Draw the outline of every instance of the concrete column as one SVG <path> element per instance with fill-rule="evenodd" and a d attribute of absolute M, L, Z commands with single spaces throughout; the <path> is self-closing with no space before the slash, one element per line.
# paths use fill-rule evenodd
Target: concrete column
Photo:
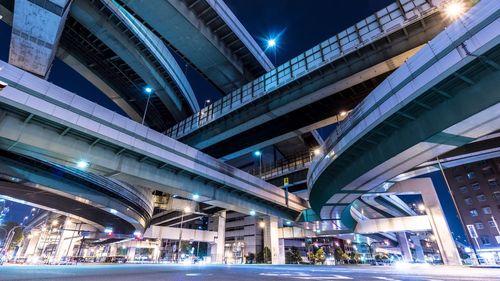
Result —
<path fill-rule="evenodd" d="M 210 246 L 210 251 L 212 263 L 222 264 L 224 261 L 225 239 L 226 210 L 217 213 L 212 217 L 213 221 L 209 229 L 213 231 L 217 231 L 218 235 L 215 239 L 214 244 Z"/>
<path fill-rule="evenodd" d="M 30 257 L 36 255 L 36 252 L 37 246 L 39 242 L 41 234 L 40 231 L 32 231 L 31 236 L 31 238 L 27 244 L 27 245 L 22 254 L 23 257 Z"/>
<path fill-rule="evenodd" d="M 134 247 L 129 247 L 128 249 L 127 256 L 127 260 L 129 261 L 133 261 L 135 257 L 136 248 Z"/>
<path fill-rule="evenodd" d="M 461 261 L 455 242 L 453 238 L 434 186 L 430 178 L 419 178 L 415 179 L 410 179 L 394 184 L 387 192 L 413 192 L 421 194 L 426 210 L 426 213 L 434 235 L 436 237 L 436 241 L 443 260 L 444 264 L 449 265 L 461 265 Z"/>
<path fill-rule="evenodd" d="M 411 239 L 413 243 L 415 246 L 415 251 L 416 261 L 419 262 L 425 262 L 425 257 L 423 249 L 421 242 L 421 236 L 411 236 Z"/>
<path fill-rule="evenodd" d="M 264 247 L 268 247 L 271 251 L 271 260 L 272 264 L 285 264 L 284 247 L 284 243 L 283 239 L 279 239 L 278 222 L 278 217 L 270 216 L 265 218 L 264 223 L 265 221 L 264 234 Z M 280 246 L 280 240 L 282 241 Z"/>
<path fill-rule="evenodd" d="M 118 246 L 116 244 L 112 244 L 111 246 L 110 244 L 110 247 L 108 256 L 116 256 L 117 254 Z"/>
<path fill-rule="evenodd" d="M 398 236 L 398 240 L 402 255 L 404 261 L 407 262 L 412 262 L 413 260 L 410 248 L 406 234 L 406 232 L 401 232 L 397 233 Z"/>

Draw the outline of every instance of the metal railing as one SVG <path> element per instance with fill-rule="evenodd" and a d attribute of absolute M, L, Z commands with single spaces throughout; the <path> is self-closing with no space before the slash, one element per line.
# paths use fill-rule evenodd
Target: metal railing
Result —
<path fill-rule="evenodd" d="M 277 161 L 273 163 L 266 165 L 262 166 L 262 169 L 256 168 L 249 171 L 250 174 L 254 175 L 266 180 L 277 177 L 294 172 L 300 170 L 308 168 L 313 158 L 313 152 L 305 152 L 298 155 L 288 160 Z"/>
<path fill-rule="evenodd" d="M 442 0 L 399 0 L 400 5 L 394 3 L 370 16 L 292 59 L 273 70 L 250 82 L 221 99 L 203 108 L 198 112 L 168 129 L 166 133 L 171 138 L 178 139 L 211 122 L 224 115 L 276 90 L 320 68 L 340 59 L 346 55 L 356 51 L 356 50 L 384 37 L 428 16 L 437 10 L 435 6 L 441 4 Z"/>

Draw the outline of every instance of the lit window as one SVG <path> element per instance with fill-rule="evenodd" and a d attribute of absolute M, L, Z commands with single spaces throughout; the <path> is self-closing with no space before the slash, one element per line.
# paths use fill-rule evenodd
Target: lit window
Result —
<path fill-rule="evenodd" d="M 478 213 L 476 209 L 472 209 L 471 211 L 470 209 L 470 215 L 473 217 L 477 217 L 478 215 Z"/>
<path fill-rule="evenodd" d="M 473 190 L 479 190 L 480 188 L 480 184 L 476 182 L 476 183 L 471 184 L 472 191 Z"/>
<path fill-rule="evenodd" d="M 496 179 L 489 179 L 488 182 L 489 187 L 492 188 L 496 188 L 498 187 L 498 183 Z"/>
<path fill-rule="evenodd" d="M 476 197 L 478 201 L 483 202 L 487 200 L 487 197 L 483 194 L 479 194 L 481 195 L 477 195 Z"/>
<path fill-rule="evenodd" d="M 484 226 L 482 222 L 476 222 L 475 225 L 477 229 L 484 229 Z"/>
<path fill-rule="evenodd" d="M 470 180 L 474 179 L 476 176 L 475 172 L 471 171 L 467 173 L 467 178 Z"/>
<path fill-rule="evenodd" d="M 467 190 L 467 186 L 462 186 L 458 189 L 462 192 L 460 193 L 467 193 L 468 189 Z"/>
<path fill-rule="evenodd" d="M 464 199 L 466 205 L 472 205 L 473 203 L 473 201 L 471 197 L 468 197 Z"/>
<path fill-rule="evenodd" d="M 483 207 L 482 209 L 484 214 L 492 214 L 492 211 L 490 207 Z"/>
<path fill-rule="evenodd" d="M 493 195 L 496 201 L 500 201 L 500 192 L 498 191 L 497 191 L 493 193 Z"/>
<path fill-rule="evenodd" d="M 491 245 L 490 239 L 489 236 L 481 236 L 480 238 L 483 245 Z"/>
<path fill-rule="evenodd" d="M 491 228 L 496 228 L 496 225 L 494 221 L 493 220 L 489 220 L 488 223 Z"/>

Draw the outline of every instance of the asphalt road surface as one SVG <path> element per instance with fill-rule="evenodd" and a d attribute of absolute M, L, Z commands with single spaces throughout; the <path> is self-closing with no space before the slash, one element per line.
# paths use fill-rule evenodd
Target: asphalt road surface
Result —
<path fill-rule="evenodd" d="M 90 265 L 68 266 L 24 266 L 8 265 L 0 266 L 0 280 L 73 280 L 126 281 L 130 280 L 181 281 L 254 281 L 258 280 L 277 281 L 290 280 L 295 281 L 308 280 L 323 281 L 346 280 L 404 281 L 409 280 L 429 281 L 488 280 L 500 280 L 500 269 L 435 266 L 408 266 L 404 267 L 390 266 L 384 267 L 362 266 L 323 266 L 283 265 L 279 266 L 263 265 L 195 265 L 191 266 L 181 265 L 168 265 L 162 264 L 150 265 L 118 264 L 116 265 Z"/>

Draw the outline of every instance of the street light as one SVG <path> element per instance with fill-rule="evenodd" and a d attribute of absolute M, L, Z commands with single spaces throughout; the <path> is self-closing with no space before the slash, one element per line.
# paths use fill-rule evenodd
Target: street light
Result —
<path fill-rule="evenodd" d="M 145 119 L 147 113 L 150 100 L 151 95 L 153 94 L 153 89 L 149 86 L 144 89 L 144 90 L 148 97 L 147 100 L 145 109 L 142 120 L 142 125 L 144 125 Z"/>
<path fill-rule="evenodd" d="M 192 197 L 192 199 L 196 201 L 197 200 L 201 197 L 197 194 L 193 194 Z"/>
<path fill-rule="evenodd" d="M 254 152 L 254 156 L 258 157 L 259 159 L 259 177 L 261 177 L 262 173 L 262 152 L 258 150 Z"/>
<path fill-rule="evenodd" d="M 257 213 L 253 210 L 251 210 L 250 213 L 251 216 L 255 216 L 256 214 Z"/>
<path fill-rule="evenodd" d="M 456 1 L 451 1 L 445 5 L 444 9 L 445 13 L 448 18 L 453 20 L 458 18 L 465 13 L 465 4 L 460 0 L 454 0 Z"/>
<path fill-rule="evenodd" d="M 181 262 L 180 261 L 181 246 L 183 225 L 184 215 L 191 212 L 191 210 L 189 206 L 186 206 L 181 213 L 181 217 L 180 228 L 178 245 L 177 254 L 177 263 Z"/>
<path fill-rule="evenodd" d="M 88 168 L 90 165 L 90 163 L 84 160 L 81 160 L 77 162 L 77 168 L 82 169 L 82 170 Z"/>
<path fill-rule="evenodd" d="M 277 39 L 275 38 L 271 38 L 267 40 L 267 49 L 273 49 L 274 53 L 274 64 L 276 67 L 277 53 Z"/>

